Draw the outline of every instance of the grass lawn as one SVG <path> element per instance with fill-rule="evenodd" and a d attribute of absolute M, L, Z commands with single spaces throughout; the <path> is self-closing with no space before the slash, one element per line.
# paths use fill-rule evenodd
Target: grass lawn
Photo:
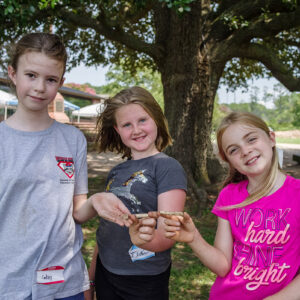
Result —
<path fill-rule="evenodd" d="M 276 141 L 277 143 L 290 144 L 300 144 L 300 138 L 296 138 L 295 136 L 295 138 L 283 137 L 276 137 Z"/>
<path fill-rule="evenodd" d="M 178 243 L 173 247 L 172 254 L 172 261 L 173 259 L 170 281 L 170 299 L 175 300 L 208 299 L 209 291 L 215 279 L 215 275 L 202 265 L 189 247 L 184 244 Z M 98 219 L 95 218 L 85 223 L 82 227 L 85 239 L 82 251 L 84 258 L 89 267 L 94 247 L 96 242 L 95 239 L 96 230 L 98 226 Z M 204 237 L 208 242 L 213 243 L 216 227 L 216 218 L 210 213 L 208 213 L 200 219 L 196 217 L 193 217 L 195 223 Z M 89 190 L 91 194 L 104 189 L 105 178 L 100 177 L 89 178 Z"/>

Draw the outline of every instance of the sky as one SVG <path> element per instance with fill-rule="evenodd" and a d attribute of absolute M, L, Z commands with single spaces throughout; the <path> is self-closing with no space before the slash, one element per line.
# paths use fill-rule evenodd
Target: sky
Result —
<path fill-rule="evenodd" d="M 219 98 L 220 103 L 245 102 L 250 101 L 250 91 L 252 87 L 258 87 L 260 92 L 258 93 L 258 97 L 262 97 L 265 88 L 268 92 L 272 92 L 274 86 L 278 81 L 274 79 L 260 79 L 254 81 L 249 82 L 249 92 L 243 93 L 241 89 L 237 89 L 234 93 L 226 91 L 226 87 L 224 86 L 219 87 L 218 92 Z M 89 83 L 92 85 L 97 86 L 103 85 L 106 83 L 105 79 L 105 75 L 109 68 L 110 67 L 97 67 L 99 68 L 91 67 L 87 67 L 83 65 L 79 65 L 81 66 L 72 69 L 71 72 L 65 74 L 65 83 L 76 83 L 80 84 Z"/>

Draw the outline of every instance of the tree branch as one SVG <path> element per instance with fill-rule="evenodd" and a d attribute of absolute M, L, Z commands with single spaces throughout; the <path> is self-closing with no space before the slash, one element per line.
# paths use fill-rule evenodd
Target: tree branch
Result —
<path fill-rule="evenodd" d="M 265 65 L 267 69 L 269 69 L 274 77 L 280 81 L 286 88 L 292 92 L 300 91 L 300 78 L 296 78 L 293 74 L 292 70 L 287 67 L 277 56 L 275 52 L 271 49 L 257 44 L 251 44 L 251 45 L 236 47 L 233 54 L 234 57 L 238 57 L 251 59 L 259 61 Z"/>
<path fill-rule="evenodd" d="M 155 60 L 160 60 L 163 56 L 163 49 L 157 45 L 145 42 L 131 34 L 126 32 L 118 26 L 114 27 L 113 26 L 109 26 L 109 22 L 105 20 L 100 21 L 91 17 L 90 15 L 80 15 L 80 16 L 62 8 L 59 13 L 63 18 L 64 22 L 71 24 L 76 25 L 76 27 L 80 27 L 85 29 L 90 28 L 95 30 L 98 34 L 102 35 L 110 41 L 114 41 L 120 43 L 133 50 L 147 54 Z"/>

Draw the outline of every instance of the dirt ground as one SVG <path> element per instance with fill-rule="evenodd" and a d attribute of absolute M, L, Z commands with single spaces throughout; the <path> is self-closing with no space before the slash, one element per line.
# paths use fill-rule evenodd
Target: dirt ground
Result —
<path fill-rule="evenodd" d="M 111 168 L 122 161 L 121 155 L 116 155 L 112 153 L 102 153 L 100 154 L 96 152 L 88 152 L 88 167 L 89 177 L 103 176 L 105 178 Z M 283 150 L 283 171 L 292 176 L 300 179 L 300 164 L 293 160 L 293 155 L 300 155 L 300 144 L 277 144 L 278 148 Z"/>

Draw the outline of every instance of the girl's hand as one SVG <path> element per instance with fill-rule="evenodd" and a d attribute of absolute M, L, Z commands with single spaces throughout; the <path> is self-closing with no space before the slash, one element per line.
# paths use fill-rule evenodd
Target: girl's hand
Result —
<path fill-rule="evenodd" d="M 162 217 L 166 218 L 164 222 L 165 224 L 164 231 L 165 229 L 165 235 L 168 239 L 169 238 L 178 242 L 182 242 L 191 243 L 194 239 L 195 234 L 197 230 L 193 222 L 191 217 L 185 212 L 183 217 L 179 216 L 176 216 L 160 214 Z"/>
<path fill-rule="evenodd" d="M 129 232 L 132 243 L 138 247 L 143 245 L 144 244 L 152 241 L 154 237 L 156 224 L 156 219 L 159 215 L 156 213 L 148 213 L 149 217 L 138 220 L 134 215 L 131 215 L 132 221 L 133 219 L 133 223 L 129 228 Z"/>
<path fill-rule="evenodd" d="M 97 212 L 99 216 L 109 221 L 116 223 L 121 226 L 125 226 L 129 227 L 133 222 L 131 217 L 127 218 L 122 217 L 125 215 L 130 215 L 129 211 L 120 199 L 112 193 L 102 192 L 104 193 L 98 193 L 91 196 L 92 205 Z"/>

